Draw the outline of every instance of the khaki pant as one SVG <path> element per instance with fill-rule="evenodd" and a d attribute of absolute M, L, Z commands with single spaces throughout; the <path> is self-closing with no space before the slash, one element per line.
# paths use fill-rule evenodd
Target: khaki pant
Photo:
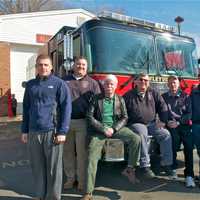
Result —
<path fill-rule="evenodd" d="M 87 174 L 86 193 L 92 193 L 94 189 L 95 185 L 97 168 L 98 161 L 101 159 L 102 151 L 104 145 L 107 138 L 102 134 L 103 135 L 99 134 L 100 135 L 93 135 L 90 142 L 88 151 L 89 157 L 88 155 Z M 139 136 L 126 127 L 123 127 L 111 137 L 114 138 L 118 138 L 127 143 L 129 151 L 128 158 L 128 166 L 131 167 L 135 168 L 137 165 L 139 160 L 141 140 Z"/>
<path fill-rule="evenodd" d="M 64 146 L 64 155 L 63 153 L 64 169 L 65 173 L 68 179 L 73 179 L 78 181 L 80 185 L 85 185 L 85 181 L 86 161 L 87 157 L 86 142 L 86 136 L 87 132 L 86 121 L 85 119 L 72 119 L 71 122 L 70 126 L 70 130 L 67 135 L 66 142 Z"/>

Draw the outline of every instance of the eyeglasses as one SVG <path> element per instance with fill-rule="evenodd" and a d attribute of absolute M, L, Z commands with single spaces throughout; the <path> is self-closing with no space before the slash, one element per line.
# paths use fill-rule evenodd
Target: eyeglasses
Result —
<path fill-rule="evenodd" d="M 139 79 L 141 82 L 145 81 L 143 82 L 148 82 L 150 80 L 147 79 L 141 78 Z"/>

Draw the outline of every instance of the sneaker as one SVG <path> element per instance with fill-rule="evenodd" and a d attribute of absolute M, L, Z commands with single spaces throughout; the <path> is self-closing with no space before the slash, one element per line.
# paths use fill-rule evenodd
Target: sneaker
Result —
<path fill-rule="evenodd" d="M 145 168 L 141 168 L 141 170 L 142 174 L 141 174 L 144 178 L 149 179 L 156 177 L 155 176 L 155 175 L 152 170 L 148 167 L 143 167 Z"/>
<path fill-rule="evenodd" d="M 177 173 L 175 169 L 173 170 L 172 171 L 171 179 L 175 180 L 178 179 Z"/>
<path fill-rule="evenodd" d="M 162 167 L 164 171 L 167 176 L 172 177 L 173 175 L 173 171 L 171 167 L 172 166 L 162 166 Z"/>
<path fill-rule="evenodd" d="M 186 187 L 193 187 L 191 188 L 195 187 L 195 183 L 193 178 L 191 176 L 187 176 L 185 180 L 185 183 Z"/>
<path fill-rule="evenodd" d="M 93 200 L 93 198 L 91 193 L 87 193 L 80 199 L 83 200 Z"/>
<path fill-rule="evenodd" d="M 139 182 L 140 181 L 136 178 L 135 171 L 133 168 L 127 167 L 122 173 L 122 175 L 126 176 L 131 183 L 134 184 Z"/>
<path fill-rule="evenodd" d="M 195 180 L 198 181 L 200 181 L 200 174 L 199 176 L 195 176 Z"/>
<path fill-rule="evenodd" d="M 75 183 L 75 180 L 70 178 L 67 180 L 68 181 L 64 183 L 64 189 L 72 189 Z"/>

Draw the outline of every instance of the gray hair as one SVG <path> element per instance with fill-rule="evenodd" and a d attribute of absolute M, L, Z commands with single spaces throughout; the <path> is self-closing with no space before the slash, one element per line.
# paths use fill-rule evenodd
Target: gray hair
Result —
<path fill-rule="evenodd" d="M 170 75 L 168 78 L 168 82 L 172 80 L 179 80 L 178 76 L 174 75 Z"/>
<path fill-rule="evenodd" d="M 137 80 L 143 77 L 148 76 L 149 78 L 149 75 L 148 74 L 144 72 L 140 72 L 140 73 L 135 75 L 134 78 L 134 80 Z"/>
<path fill-rule="evenodd" d="M 118 84 L 118 80 L 116 76 L 112 74 L 109 74 L 105 76 L 104 81 L 105 83 L 105 81 L 110 80 L 116 83 L 117 84 Z"/>

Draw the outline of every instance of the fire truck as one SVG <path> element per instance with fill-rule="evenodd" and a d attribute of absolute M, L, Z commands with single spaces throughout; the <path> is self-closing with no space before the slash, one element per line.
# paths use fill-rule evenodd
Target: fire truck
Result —
<path fill-rule="evenodd" d="M 106 74 L 115 74 L 119 82 L 117 90 L 118 94 L 122 95 L 134 86 L 134 76 L 142 72 L 148 74 L 151 79 L 151 86 L 162 92 L 166 91 L 167 87 L 167 77 L 170 75 L 178 75 L 181 79 L 181 87 L 185 92 L 190 93 L 192 86 L 197 83 L 198 65 L 196 47 L 194 40 L 189 37 L 180 35 L 175 33 L 175 28 L 167 25 L 144 20 L 133 17 L 105 11 L 96 17 L 84 23 L 77 29 L 65 26 L 52 37 L 48 43 L 48 52 L 52 59 L 54 68 L 54 73 L 60 77 L 64 76 L 72 70 L 73 62 L 74 58 L 78 56 L 85 56 L 88 62 L 88 73 L 95 79 L 101 82 Z"/>
<path fill-rule="evenodd" d="M 61 77 L 70 71 L 72 67 L 74 58 L 81 55 L 87 58 L 88 62 L 88 71 L 95 80 L 102 80 L 105 75 L 111 73 L 116 75 L 119 81 L 117 93 L 122 95 L 127 91 L 133 87 L 134 75 L 143 72 L 149 74 L 151 81 L 151 86 L 162 91 L 166 90 L 166 80 L 169 75 L 178 75 L 181 79 L 181 88 L 188 93 L 190 92 L 193 85 L 197 83 L 198 65 L 196 47 L 194 40 L 189 37 L 179 35 L 175 33 L 175 27 L 153 22 L 115 13 L 104 11 L 97 17 L 92 19 L 84 23 L 79 27 L 75 29 L 70 27 L 65 26 L 52 37 L 48 43 L 48 51 L 53 61 L 54 71 L 55 74 Z"/>

